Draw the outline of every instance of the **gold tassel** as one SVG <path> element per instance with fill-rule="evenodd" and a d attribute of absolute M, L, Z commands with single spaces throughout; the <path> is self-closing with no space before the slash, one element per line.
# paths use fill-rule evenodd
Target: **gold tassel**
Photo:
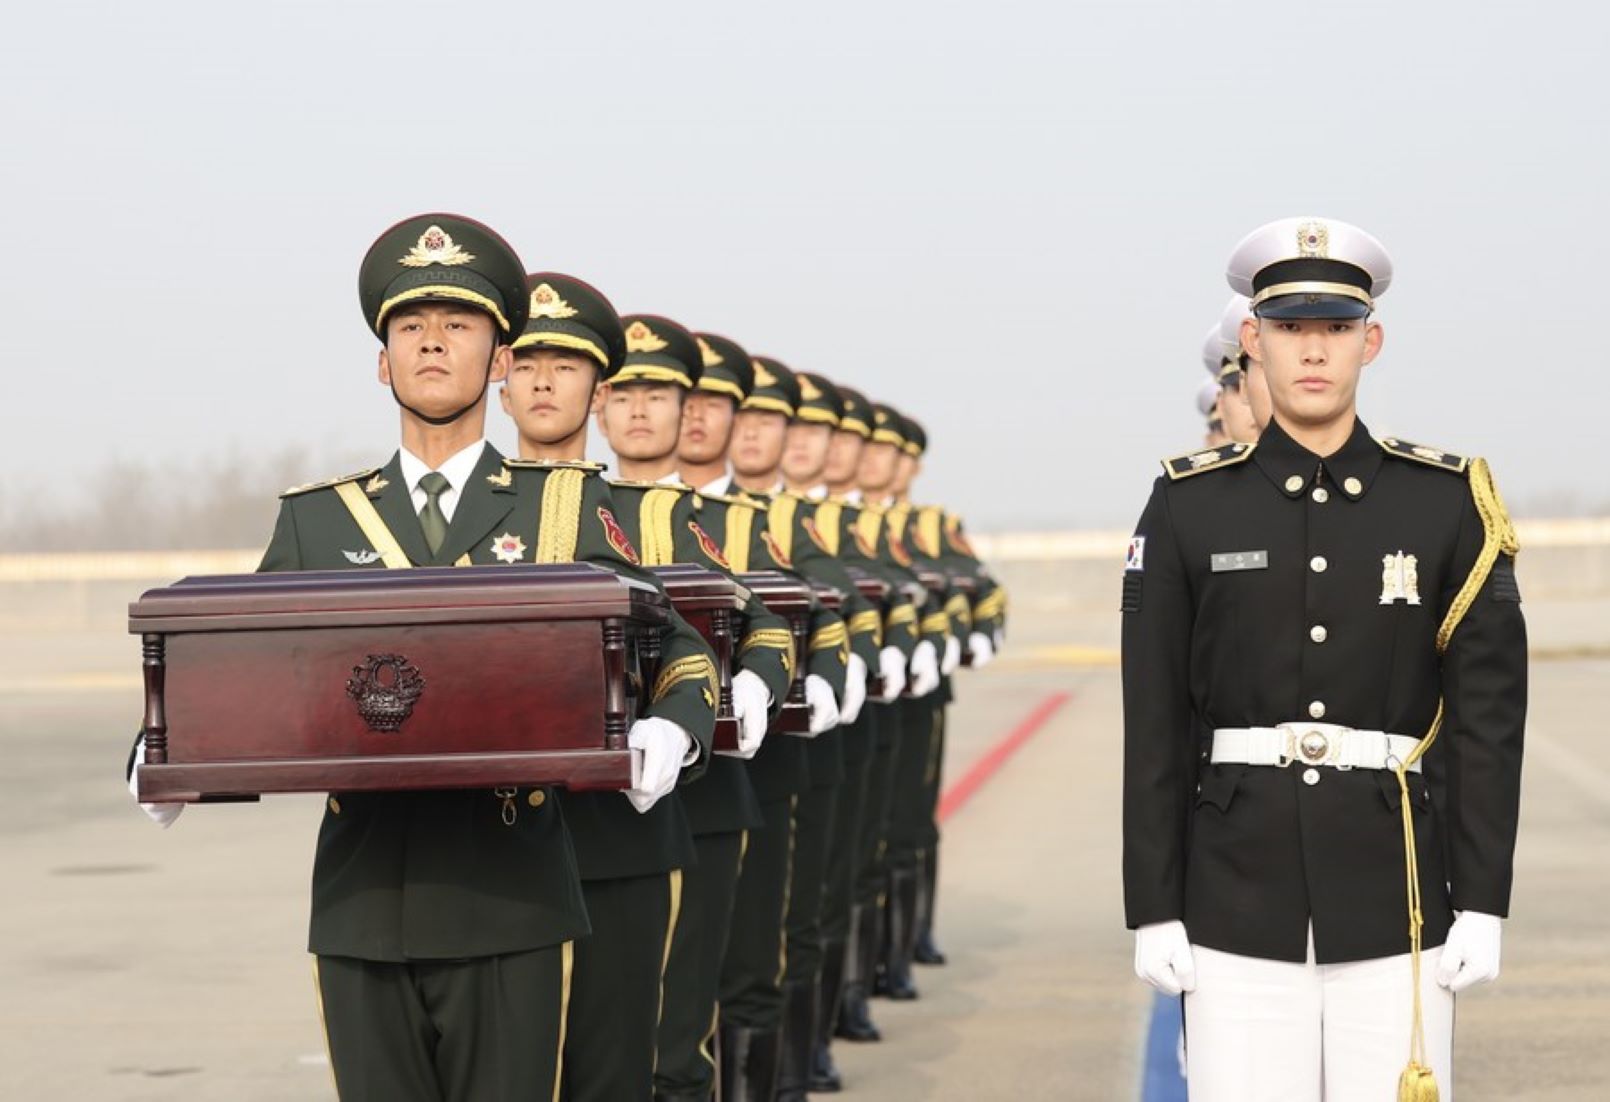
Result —
<path fill-rule="evenodd" d="M 1439 1102 L 1439 1092 L 1430 1068 L 1416 1061 L 1411 1061 L 1401 1075 L 1397 1094 L 1398 1102 Z"/>
<path fill-rule="evenodd" d="M 1421 932 L 1423 917 L 1411 799 L 1406 773 L 1434 745 L 1444 719 L 1444 701 L 1440 698 L 1430 729 L 1406 759 L 1392 764 L 1400 790 L 1405 852 L 1406 885 L 1413 992 L 1413 1010 L 1409 1061 L 1399 1080 L 1398 1102 L 1438 1102 L 1439 1093 L 1431 1067 L 1424 1063 L 1425 1051 L 1421 993 Z M 1484 528 L 1484 542 L 1469 575 L 1454 598 L 1437 634 L 1435 647 L 1440 657 L 1446 652 L 1455 631 L 1487 579 L 1500 553 L 1516 555 L 1520 543 L 1486 461 L 1477 457 L 1470 463 L 1469 476 L 1473 499 Z"/>

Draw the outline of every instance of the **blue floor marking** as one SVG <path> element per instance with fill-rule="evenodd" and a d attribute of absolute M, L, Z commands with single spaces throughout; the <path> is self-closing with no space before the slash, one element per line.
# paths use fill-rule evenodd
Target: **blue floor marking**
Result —
<path fill-rule="evenodd" d="M 1179 1061 L 1179 1046 L 1182 1023 L 1181 998 L 1154 993 L 1152 1009 L 1145 1047 L 1141 1102 L 1187 1102 L 1187 1092 Z"/>

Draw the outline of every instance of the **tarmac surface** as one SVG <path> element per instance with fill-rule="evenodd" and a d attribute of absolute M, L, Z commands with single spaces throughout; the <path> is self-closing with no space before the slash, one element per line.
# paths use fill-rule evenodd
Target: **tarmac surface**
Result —
<path fill-rule="evenodd" d="M 0 739 L 6 762 L 0 795 L 0 991 L 0 1099 L 283 1101 L 334 1098 L 305 945 L 309 867 L 321 807 L 318 797 L 272 797 L 259 804 L 191 807 L 168 832 L 144 820 L 122 786 L 122 767 L 139 714 L 136 653 L 113 625 L 108 633 L 0 639 Z M 1008 1099 L 1139 1099 L 1152 995 L 1131 973 L 1131 937 L 1123 928 L 1119 874 L 1119 675 L 1098 650 L 1039 646 L 1056 638 L 1051 625 L 1027 623 L 997 665 L 960 674 L 946 769 L 952 782 L 1055 693 L 1072 695 L 945 823 L 938 936 L 952 963 L 918 970 L 919 1002 L 873 1005 L 884 1043 L 834 1046 L 850 1099 Z M 1600 718 L 1610 713 L 1610 660 L 1580 659 L 1536 662 L 1513 918 L 1507 925 L 1503 977 L 1459 1000 L 1456 1097 L 1463 1101 L 1604 1098 L 1610 1079 L 1610 772 Z"/>

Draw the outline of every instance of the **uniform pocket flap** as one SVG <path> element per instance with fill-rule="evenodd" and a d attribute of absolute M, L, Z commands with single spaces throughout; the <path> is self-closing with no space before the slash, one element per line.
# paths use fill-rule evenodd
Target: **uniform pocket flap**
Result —
<path fill-rule="evenodd" d="M 1197 807 L 1210 804 L 1222 812 L 1228 812 L 1247 766 L 1243 764 L 1221 764 L 1212 766 L 1202 775 L 1197 791 Z"/>

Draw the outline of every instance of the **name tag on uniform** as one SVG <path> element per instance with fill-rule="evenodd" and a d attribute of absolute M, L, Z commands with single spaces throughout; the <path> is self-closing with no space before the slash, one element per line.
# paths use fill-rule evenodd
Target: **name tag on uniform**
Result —
<path fill-rule="evenodd" d="M 1213 573 L 1249 570 L 1262 570 L 1268 568 L 1268 550 L 1213 553 L 1211 556 L 1211 569 Z"/>

